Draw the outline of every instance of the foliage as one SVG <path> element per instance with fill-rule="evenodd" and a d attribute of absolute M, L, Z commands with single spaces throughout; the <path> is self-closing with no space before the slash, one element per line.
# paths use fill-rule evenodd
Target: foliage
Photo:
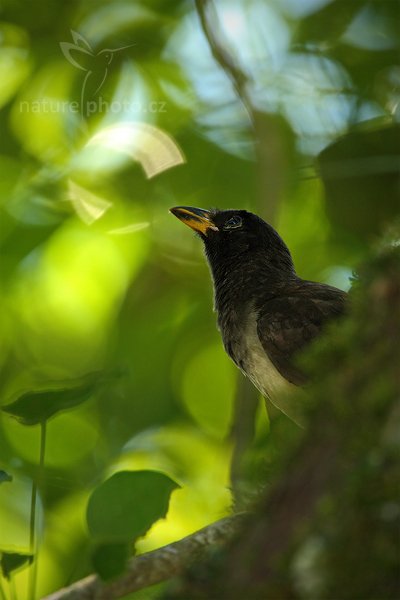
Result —
<path fill-rule="evenodd" d="M 2 573 L 5 578 L 9 580 L 13 572 L 25 566 L 26 566 L 32 562 L 32 555 L 25 555 L 16 553 L 12 553 L 2 552 L 1 557 L 0 564 Z"/>
<path fill-rule="evenodd" d="M 352 313 L 343 324 L 335 327 L 301 359 L 310 371 L 318 369 L 318 376 L 311 388 L 307 408 L 308 426 L 287 445 L 276 462 L 263 498 L 237 538 L 224 552 L 196 565 L 179 581 L 169 588 L 165 596 L 171 600 L 181 598 L 226 598 L 232 600 L 248 597 L 253 599 L 276 598 L 397 598 L 399 591 L 398 562 L 399 539 L 397 526 L 399 511 L 397 488 L 400 474 L 398 459 L 399 441 L 399 412 L 398 408 L 400 350 L 397 339 L 400 328 L 400 248 L 387 242 L 363 266 L 352 299 Z M 400 230 L 396 227 L 396 239 Z"/>
<path fill-rule="evenodd" d="M 0 370 L 0 549 L 10 585 L 24 599 L 30 575 L 38 568 L 37 598 L 98 570 L 105 579 L 116 576 L 132 552 L 144 552 L 176 540 L 232 512 L 232 490 L 244 489 L 248 498 L 259 494 L 266 481 L 284 474 L 282 449 L 297 444 L 301 431 L 279 419 L 269 427 L 264 406 L 257 411 L 253 440 L 241 439 L 241 422 L 254 420 L 252 414 L 235 419 L 234 408 L 245 397 L 236 372 L 223 351 L 215 323 L 209 277 L 198 240 L 167 213 L 176 204 L 248 208 L 270 219 L 290 246 L 299 275 L 348 289 L 350 273 L 360 264 L 369 264 L 370 248 L 399 215 L 399 39 L 396 1 L 328 1 L 222 0 L 206 10 L 226 63 L 205 37 L 194 3 L 181 0 L 58 2 L 40 0 L 22 9 L 18 0 L 8 0 L 1 5 L 0 180 Z M 347 514 L 335 501 L 326 508 L 326 538 L 332 541 L 332 554 L 324 556 L 326 572 L 334 573 L 333 559 L 347 534 L 354 541 L 359 535 L 353 516 L 364 501 L 361 481 L 369 466 L 360 459 L 354 463 L 354 484 L 343 492 L 342 502 L 352 507 Z M 355 324 L 365 321 L 365 337 L 350 329 L 358 341 L 351 360 L 373 374 L 376 364 L 393 364 L 383 341 L 370 356 L 368 346 L 384 297 L 372 298 L 363 315 L 357 312 Z M 126 523 L 123 539 L 102 534 L 117 527 L 111 509 L 97 512 L 95 531 L 88 507 L 98 498 L 116 508 L 121 489 L 102 494 L 122 478 L 128 478 L 122 522 Z M 388 391 L 385 368 L 357 400 L 359 415 Z M 348 432 L 358 429 L 349 456 L 368 444 L 369 428 L 347 414 Z M 239 449 L 243 459 L 230 482 L 230 459 Z M 387 269 L 385 253 L 372 260 L 370 269 Z M 298 550 L 298 564 L 305 565 L 311 546 Z M 382 561 L 393 552 L 381 535 Z M 348 352 L 338 344 L 335 369 Z M 385 456 L 373 476 L 387 473 Z M 343 529 L 335 530 L 335 518 L 343 511 Z M 325 399 L 323 378 L 314 398 Z M 14 565 L 27 567 L 33 554 L 33 566 L 14 573 Z M 335 595 L 335 584 L 326 578 L 325 585 Z M 32 523 L 32 497 L 37 513 Z M 318 350 L 310 363 L 319 364 Z M 398 244 L 397 229 L 390 242 Z M 349 403 L 342 410 L 355 411 Z"/>
<path fill-rule="evenodd" d="M 36 425 L 41 423 L 53 416 L 59 411 L 74 407 L 88 399 L 93 395 L 95 387 L 94 380 L 93 376 L 87 376 L 85 382 L 80 381 L 76 382 L 72 381 L 67 381 L 67 386 L 61 382 L 57 382 L 55 390 L 45 390 L 28 392 L 20 396 L 13 402 L 2 407 L 4 412 L 14 417 L 21 423 L 25 425 Z"/>

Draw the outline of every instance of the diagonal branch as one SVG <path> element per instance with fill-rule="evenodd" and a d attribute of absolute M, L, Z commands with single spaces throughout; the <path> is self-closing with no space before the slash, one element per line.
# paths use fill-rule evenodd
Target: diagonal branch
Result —
<path fill-rule="evenodd" d="M 195 4 L 197 12 L 203 32 L 208 42 L 211 53 L 215 60 L 225 72 L 235 88 L 238 97 L 241 101 L 247 112 L 251 122 L 254 128 L 254 112 L 251 100 L 247 92 L 248 76 L 243 70 L 239 68 L 229 53 L 218 38 L 211 23 L 211 11 L 216 24 L 218 20 L 213 3 L 208 0 L 195 0 Z"/>
<path fill-rule="evenodd" d="M 203 558 L 211 547 L 224 544 L 235 535 L 245 518 L 245 514 L 241 513 L 220 520 L 180 540 L 148 553 L 132 558 L 129 563 L 127 570 L 123 575 L 109 583 L 105 583 L 97 576 L 91 575 L 46 597 L 42 600 L 112 600 L 169 579 L 180 574 L 195 560 Z"/>
<path fill-rule="evenodd" d="M 269 114 L 267 110 L 260 110 L 254 103 L 249 92 L 249 87 L 253 83 L 244 69 L 240 67 L 225 46 L 222 35 L 218 26 L 218 16 L 212 0 L 194 0 L 199 20 L 213 57 L 226 74 L 232 83 L 239 99 L 246 111 L 250 120 L 256 145 L 257 162 L 260 187 L 256 210 L 271 224 L 275 224 L 280 204 L 283 198 L 286 181 L 287 162 L 282 128 L 283 124 L 275 115 Z M 253 409 L 256 404 L 253 398 Z"/>
<path fill-rule="evenodd" d="M 218 17 L 212 0 L 194 0 L 197 13 L 203 33 L 208 43 L 212 56 L 231 81 L 238 98 L 247 112 L 252 129 L 256 149 L 259 190 L 256 206 L 257 212 L 272 224 L 276 222 L 280 204 L 284 195 L 286 170 L 287 166 L 281 126 L 272 115 L 262 112 L 254 106 L 249 90 L 251 82 L 247 74 L 237 63 L 224 45 L 223 38 L 218 27 Z M 258 404 L 258 393 L 249 381 L 243 378 L 239 382 L 235 403 L 235 411 L 234 422 L 231 433 L 234 440 L 234 448 L 231 469 L 232 486 L 238 508 L 241 504 L 240 491 L 241 466 L 244 453 L 251 443 L 253 438 L 255 417 Z"/>

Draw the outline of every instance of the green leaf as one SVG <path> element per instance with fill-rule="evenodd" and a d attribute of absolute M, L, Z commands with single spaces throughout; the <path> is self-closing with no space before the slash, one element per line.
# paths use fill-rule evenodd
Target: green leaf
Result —
<path fill-rule="evenodd" d="M 124 542 L 133 541 L 137 538 L 143 536 L 155 521 L 166 516 L 168 510 L 170 494 L 179 486 L 165 474 L 154 471 L 120 471 L 98 486 L 93 492 L 89 500 L 87 510 L 87 521 L 90 533 L 96 539 L 109 542 Z"/>
<path fill-rule="evenodd" d="M 350 2 L 344 2 L 341 0 L 336 0 L 325 5 L 319 10 L 304 18 L 301 22 L 296 35 L 296 42 L 303 43 L 318 40 L 335 40 L 342 35 L 356 15 L 362 8 L 366 4 L 366 0 L 353 0 Z"/>
<path fill-rule="evenodd" d="M 1 557 L 0 564 L 2 573 L 5 578 L 10 579 L 11 573 L 19 569 L 32 563 L 33 559 L 33 555 L 29 554 L 22 554 L 16 553 L 2 552 Z"/>
<path fill-rule="evenodd" d="M 182 383 L 182 398 L 185 405 L 191 415 L 206 432 L 220 439 L 225 439 L 229 432 L 232 420 L 233 404 L 236 385 L 236 374 L 232 364 L 226 357 L 221 344 L 217 343 L 202 348 L 198 353 L 193 356 L 183 372 Z"/>
<path fill-rule="evenodd" d="M 398 215 L 400 204 L 400 188 L 399 184 L 400 166 L 400 124 L 375 128 L 375 121 L 363 123 L 363 128 L 359 127 L 325 148 L 319 155 L 319 166 L 326 193 L 326 208 L 330 221 L 339 232 L 341 243 L 344 237 L 343 233 L 353 237 L 358 236 L 367 246 L 372 236 L 384 230 Z"/>
<path fill-rule="evenodd" d="M 95 549 L 92 554 L 92 559 L 93 567 L 103 580 L 109 580 L 123 573 L 126 567 L 130 552 L 129 551 L 129 543 L 113 543 L 109 544 L 102 544 Z"/>
<path fill-rule="evenodd" d="M 7 482 L 11 482 L 13 479 L 13 477 L 3 470 L 0 470 L 0 483 Z"/>
<path fill-rule="evenodd" d="M 36 425 L 45 421 L 58 412 L 64 410 L 74 407 L 82 403 L 91 397 L 95 391 L 98 381 L 95 373 L 82 378 L 61 382 L 55 382 L 50 388 L 25 393 L 11 403 L 2 407 L 2 410 L 14 417 L 20 422 L 25 425 Z"/>

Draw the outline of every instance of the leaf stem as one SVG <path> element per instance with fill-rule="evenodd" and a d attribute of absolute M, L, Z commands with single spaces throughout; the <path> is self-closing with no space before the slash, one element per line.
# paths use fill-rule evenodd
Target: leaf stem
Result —
<path fill-rule="evenodd" d="M 1 580 L 1 574 L 0 577 L 0 596 L 1 600 L 7 600 L 6 594 Z"/>
<path fill-rule="evenodd" d="M 45 420 L 40 423 L 40 449 L 39 466 L 37 478 L 33 481 L 32 488 L 30 522 L 30 551 L 33 556 L 33 563 L 30 571 L 29 586 L 29 591 L 28 596 L 29 600 L 35 600 L 38 569 L 38 546 L 36 532 L 36 520 L 37 496 L 38 486 L 42 487 L 44 470 L 44 465 L 46 441 L 46 422 Z"/>
<path fill-rule="evenodd" d="M 10 596 L 11 600 L 17 600 L 17 596 L 15 582 L 14 576 L 11 573 L 9 582 Z"/>

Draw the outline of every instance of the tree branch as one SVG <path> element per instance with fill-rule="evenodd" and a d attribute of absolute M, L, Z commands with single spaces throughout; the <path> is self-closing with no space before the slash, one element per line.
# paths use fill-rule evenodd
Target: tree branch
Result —
<path fill-rule="evenodd" d="M 215 60 L 225 72 L 233 85 L 239 98 L 247 111 L 250 120 L 254 127 L 254 120 L 253 107 L 246 88 L 248 81 L 248 77 L 246 73 L 238 67 L 238 66 L 222 44 L 216 35 L 210 19 L 207 13 L 213 11 L 214 21 L 218 22 L 214 6 L 209 0 L 195 0 L 196 9 L 203 32 L 208 42 L 210 50 Z"/>
<path fill-rule="evenodd" d="M 132 558 L 129 563 L 127 570 L 123 575 L 109 583 L 105 583 L 97 576 L 91 575 L 46 597 L 42 600 L 111 600 L 122 597 L 128 594 L 169 579 L 183 572 L 193 561 L 204 557 L 212 546 L 224 544 L 233 537 L 246 517 L 245 512 L 222 519 L 180 540 L 148 553 Z"/>
<path fill-rule="evenodd" d="M 221 33 L 218 29 L 218 17 L 212 0 L 195 0 L 196 9 L 203 32 L 208 42 L 213 57 L 226 74 L 232 83 L 238 97 L 247 112 L 255 137 L 260 189 L 256 210 L 271 224 L 275 224 L 278 211 L 286 183 L 285 176 L 287 169 L 287 164 L 282 127 L 283 121 L 277 121 L 276 115 L 272 115 L 259 109 L 254 104 L 249 89 L 252 82 L 244 69 L 240 67 L 224 45 Z M 255 400 L 252 407 L 256 405 Z"/>
<path fill-rule="evenodd" d="M 249 90 L 251 82 L 247 74 L 237 63 L 224 45 L 222 35 L 218 27 L 218 17 L 212 0 L 195 0 L 196 9 L 203 33 L 208 43 L 212 56 L 231 81 L 238 98 L 247 112 L 255 142 L 259 188 L 258 196 L 256 200 L 256 212 L 265 218 L 271 224 L 275 223 L 285 187 L 286 158 L 281 127 L 274 116 L 261 111 L 254 106 Z M 241 507 L 241 488 L 242 458 L 253 439 L 255 418 L 259 394 L 250 381 L 240 375 L 235 402 L 234 421 L 231 432 L 234 443 L 231 471 L 232 487 L 237 505 Z"/>

